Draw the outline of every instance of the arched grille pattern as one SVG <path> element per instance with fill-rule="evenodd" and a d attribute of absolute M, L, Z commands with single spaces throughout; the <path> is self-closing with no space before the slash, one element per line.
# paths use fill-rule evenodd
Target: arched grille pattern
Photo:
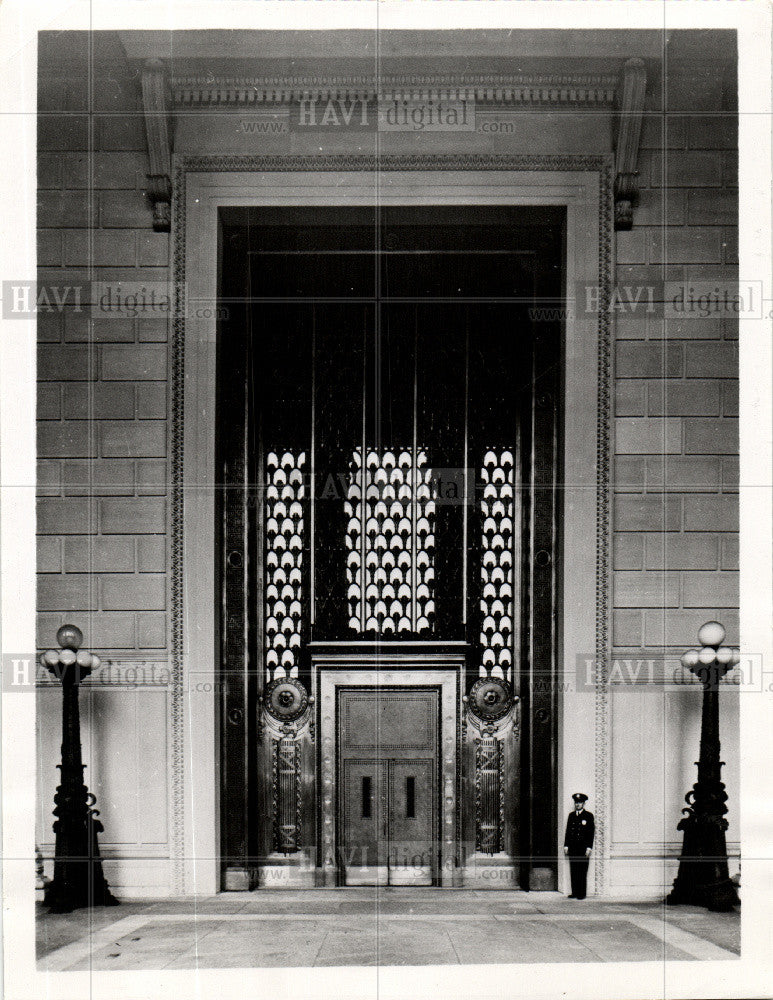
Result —
<path fill-rule="evenodd" d="M 270 450 L 266 457 L 266 532 L 265 642 L 267 682 L 282 676 L 297 676 L 301 637 L 302 607 L 303 598 L 302 575 L 304 521 L 304 484 L 303 477 L 306 461 L 306 451 L 277 453 Z"/>
<path fill-rule="evenodd" d="M 435 614 L 434 587 L 435 505 L 426 452 L 417 448 L 414 459 L 411 450 L 366 450 L 363 464 L 363 449 L 356 449 L 352 456 L 349 485 L 345 502 L 347 561 L 347 590 L 349 625 L 353 631 L 390 635 L 401 633 L 432 633 Z"/>
<path fill-rule="evenodd" d="M 490 450 L 485 453 L 481 470 L 482 495 L 481 502 L 482 527 L 481 548 L 481 598 L 480 602 L 481 624 L 480 640 L 482 651 L 480 676 L 495 676 L 512 681 L 513 612 L 514 468 L 513 452 L 509 450 Z"/>

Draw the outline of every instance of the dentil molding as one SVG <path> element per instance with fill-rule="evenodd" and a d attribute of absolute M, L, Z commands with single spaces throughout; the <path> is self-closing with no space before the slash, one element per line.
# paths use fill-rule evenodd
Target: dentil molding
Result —
<path fill-rule="evenodd" d="M 281 104 L 311 100 L 321 101 L 468 100 L 499 104 L 611 106 L 615 98 L 617 79 L 616 75 L 586 74 L 397 74 L 381 73 L 377 78 L 372 74 L 232 77 L 228 76 L 173 76 L 169 81 L 175 107 L 236 107 L 260 104 Z"/>

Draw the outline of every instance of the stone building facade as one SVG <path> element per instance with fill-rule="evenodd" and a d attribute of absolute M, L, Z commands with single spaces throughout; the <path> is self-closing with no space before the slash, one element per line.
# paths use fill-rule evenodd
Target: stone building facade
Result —
<path fill-rule="evenodd" d="M 305 812 L 294 851 L 249 848 L 256 823 L 282 824 L 281 748 L 283 721 L 222 680 L 231 632 L 217 610 L 230 600 L 217 554 L 228 530 L 215 498 L 217 422 L 223 420 L 218 275 L 218 229 L 249 227 L 253 209 L 303 206 L 368 205 L 377 179 L 384 205 L 517 205 L 566 212 L 570 223 L 545 216 L 570 241 L 561 273 L 579 308 L 564 326 L 556 436 L 560 444 L 556 561 L 550 700 L 538 708 L 532 677 L 509 678 L 520 697 L 503 733 L 484 714 L 467 725 L 471 693 L 465 639 L 413 651 L 407 698 L 434 684 L 441 704 L 436 798 L 446 874 L 429 873 L 440 884 L 563 886 L 566 874 L 550 856 L 573 791 L 584 790 L 597 817 L 596 891 L 613 895 L 659 895 L 674 876 L 681 798 L 692 783 L 700 720 L 699 687 L 663 683 L 705 620 L 718 619 L 738 642 L 738 319 L 663 311 L 660 303 L 675 289 L 733 288 L 738 280 L 736 54 L 731 32 L 565 32 L 397 32 L 380 40 L 377 64 L 372 35 L 341 32 L 334 45 L 305 33 L 156 33 L 139 31 L 39 36 L 38 257 L 40 286 L 69 289 L 62 308 L 41 309 L 38 318 L 38 644 L 44 651 L 63 622 L 77 623 L 105 666 L 82 692 L 84 754 L 105 827 L 101 844 L 111 885 L 124 895 L 160 895 L 277 884 L 335 884 L 341 865 L 324 857 L 340 840 L 340 813 L 324 799 L 343 795 L 333 763 L 326 771 L 324 739 L 336 739 L 324 702 L 346 669 L 350 687 L 367 686 L 367 672 L 388 670 L 397 689 L 404 666 L 364 648 L 316 647 L 306 666 L 313 701 L 285 759 Z M 387 91 L 403 101 L 470 100 L 476 108 L 472 130 L 305 130 L 292 117 L 303 100 L 376 99 Z M 47 858 L 53 849 L 50 817 L 59 747 L 59 691 L 41 676 L 39 687 L 38 840 Z M 182 317 L 129 307 L 111 315 L 95 299 L 107 288 L 184 289 L 188 304 Z M 503 811 L 500 851 L 481 850 L 479 809 L 488 744 L 502 757 L 497 788 Z M 722 698 L 722 738 L 728 788 L 731 854 L 738 856 L 738 696 Z M 518 739 L 538 740 L 543 710 L 550 729 L 545 802 L 533 773 L 527 794 L 509 789 L 510 771 L 527 759 Z M 522 873 L 517 829 L 543 824 L 547 814 L 546 859 Z M 580 296 L 593 279 L 618 307 L 582 315 Z M 264 720 L 253 732 L 234 697 Z M 235 832 L 223 818 L 247 809 L 250 815 Z"/>

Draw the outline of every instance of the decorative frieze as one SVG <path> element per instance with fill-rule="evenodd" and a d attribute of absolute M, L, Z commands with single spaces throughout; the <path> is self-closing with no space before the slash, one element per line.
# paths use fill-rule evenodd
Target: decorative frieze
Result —
<path fill-rule="evenodd" d="M 177 76 L 170 79 L 173 104 L 180 107 L 279 104 L 306 100 L 325 101 L 448 101 L 471 100 L 490 103 L 513 104 L 603 106 L 613 104 L 618 80 L 614 75 L 589 74 L 548 74 L 526 75 L 484 74 L 384 74 L 376 79 L 372 74 L 231 77 L 193 76 Z"/>
<path fill-rule="evenodd" d="M 451 110 L 455 116 L 461 107 L 466 122 L 468 101 L 483 111 L 510 107 L 557 108 L 614 108 L 620 85 L 617 75 L 597 73 L 537 73 L 515 74 L 487 73 L 405 73 L 401 74 L 375 73 L 242 76 L 219 74 L 169 76 L 165 62 L 154 58 L 145 62 L 140 76 L 149 155 L 148 194 L 153 206 L 153 224 L 155 231 L 170 231 L 172 133 L 175 111 L 263 108 L 290 113 L 294 107 L 324 123 L 326 112 L 347 122 L 355 112 L 372 123 L 381 112 L 388 124 L 387 107 L 426 105 L 439 109 L 442 102 L 454 105 Z M 624 225 L 630 214 L 630 191 L 635 189 L 635 156 L 639 140 L 641 108 L 635 117 L 639 90 L 637 72 L 627 69 L 623 75 L 623 95 L 620 127 L 626 151 L 618 156 L 616 192 Z M 644 67 L 643 60 L 629 60 L 627 66 Z M 634 147 L 633 164 L 630 168 L 630 145 Z"/>

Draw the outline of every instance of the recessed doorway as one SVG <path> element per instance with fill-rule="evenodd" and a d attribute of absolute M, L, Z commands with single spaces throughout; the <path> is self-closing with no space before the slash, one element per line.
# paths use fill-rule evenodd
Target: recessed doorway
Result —
<path fill-rule="evenodd" d="M 226 742 L 238 741 L 238 755 L 224 748 L 225 792 L 234 804 L 222 813 L 224 840 L 271 870 L 315 866 L 311 856 L 326 858 L 325 804 L 313 742 L 313 709 L 265 708 L 272 697 L 311 706 L 316 698 L 314 664 L 324 654 L 366 655 L 377 673 L 387 647 L 397 670 L 408 671 L 418 650 L 432 659 L 451 653 L 460 659 L 459 699 L 486 680 L 503 707 L 501 731 L 478 733 L 475 720 L 453 737 L 461 769 L 454 781 L 454 829 L 441 828 L 459 869 L 495 867 L 501 880 L 533 887 L 555 884 L 555 866 L 548 861 L 536 875 L 522 859 L 555 855 L 557 717 L 555 688 L 543 681 L 555 671 L 559 531 L 558 527 L 564 214 L 558 209 L 525 210 L 516 206 L 439 206 L 372 208 L 349 206 L 335 209 L 293 207 L 223 211 L 222 302 L 229 307 L 218 338 L 218 437 L 224 488 L 220 493 L 224 662 L 246 661 L 244 678 L 228 676 L 224 702 Z M 344 744 L 335 802 L 337 884 L 437 882 L 437 748 L 410 774 L 379 742 L 360 758 Z M 237 731 L 227 706 L 238 700 L 257 723 L 253 733 Z M 238 756 L 244 753 L 247 787 L 239 787 Z M 477 743 L 495 738 L 494 756 Z M 339 861 L 354 849 L 358 865 Z M 313 876 L 329 885 L 328 871 Z"/>

